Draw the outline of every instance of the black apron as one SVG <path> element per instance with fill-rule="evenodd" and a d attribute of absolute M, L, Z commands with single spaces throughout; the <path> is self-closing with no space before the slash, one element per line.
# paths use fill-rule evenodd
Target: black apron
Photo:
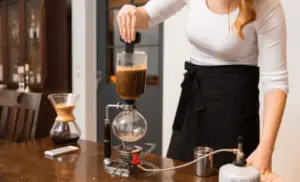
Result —
<path fill-rule="evenodd" d="M 185 65 L 186 72 L 183 81 L 181 85 L 182 89 L 173 127 L 173 132 L 168 152 L 166 157 L 187 162 L 194 159 L 193 151 L 196 146 L 208 146 L 215 150 L 223 148 L 237 148 L 237 139 L 240 135 L 244 137 L 244 152 L 247 157 L 255 150 L 259 142 L 259 91 L 258 87 L 259 79 L 259 68 L 255 66 L 240 65 L 218 66 L 201 66 L 186 62 Z M 214 156 L 214 167 L 218 169 L 224 164 L 231 163 L 234 159 L 234 155 L 230 153 L 219 153 Z"/>

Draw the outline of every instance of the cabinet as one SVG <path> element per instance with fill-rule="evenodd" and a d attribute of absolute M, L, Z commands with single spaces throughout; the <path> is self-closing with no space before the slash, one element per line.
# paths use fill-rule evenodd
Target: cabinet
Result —
<path fill-rule="evenodd" d="M 29 86 L 32 91 L 39 92 L 71 92 L 71 66 L 70 45 L 71 47 L 70 16 L 69 5 L 67 0 L 0 0 L 0 83 L 10 89 L 14 89 L 18 88 L 18 67 L 28 65 L 29 69 L 28 74 Z"/>

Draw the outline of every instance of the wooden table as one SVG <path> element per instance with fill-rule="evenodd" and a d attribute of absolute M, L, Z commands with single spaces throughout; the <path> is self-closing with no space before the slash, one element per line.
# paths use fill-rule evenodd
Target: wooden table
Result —
<path fill-rule="evenodd" d="M 53 149 L 54 146 L 49 138 L 45 138 L 45 139 L 18 144 L 14 144 L 5 142 L 0 142 L 0 182 L 16 182 L 20 181 L 39 182 L 99 182 L 105 182 L 110 181 L 115 182 L 120 181 L 125 182 L 130 181 L 155 182 L 159 181 L 170 182 L 216 182 L 218 181 L 216 176 L 208 178 L 200 178 L 193 175 L 193 166 L 191 166 L 181 169 L 153 174 L 149 176 L 148 173 L 133 173 L 129 178 L 113 177 L 104 170 L 103 163 L 103 144 L 80 140 L 79 142 L 80 152 L 65 155 L 52 159 L 45 158 L 44 153 L 45 150 Z M 182 164 L 181 162 L 152 155 L 148 155 L 145 160 L 153 163 L 159 167 L 164 168 Z"/>

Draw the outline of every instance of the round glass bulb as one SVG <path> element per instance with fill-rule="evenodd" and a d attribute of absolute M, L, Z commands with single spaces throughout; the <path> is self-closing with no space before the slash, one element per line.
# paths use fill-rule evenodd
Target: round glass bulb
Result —
<path fill-rule="evenodd" d="M 119 113 L 116 117 L 112 123 L 112 129 L 115 136 L 120 140 L 126 142 L 134 142 L 139 140 L 144 137 L 147 131 L 147 123 L 145 119 L 136 109 L 131 109 L 133 110 L 125 110 Z"/>

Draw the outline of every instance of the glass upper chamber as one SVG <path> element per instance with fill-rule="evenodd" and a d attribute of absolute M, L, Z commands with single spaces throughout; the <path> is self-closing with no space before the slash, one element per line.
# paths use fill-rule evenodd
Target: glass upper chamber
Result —
<path fill-rule="evenodd" d="M 120 53 L 117 56 L 116 75 L 116 90 L 119 95 L 122 99 L 135 100 L 140 98 L 140 96 L 144 94 L 145 90 L 146 81 L 147 63 L 147 54 L 144 53 L 146 52 L 139 52 L 137 51 L 133 53 L 128 53 L 124 52 Z"/>
<path fill-rule="evenodd" d="M 126 142 L 134 142 L 139 140 L 144 137 L 147 131 L 147 123 L 144 117 L 135 109 L 131 109 L 127 108 L 129 109 L 125 109 L 117 115 L 112 124 L 112 129 L 115 136 L 120 140 Z"/>

